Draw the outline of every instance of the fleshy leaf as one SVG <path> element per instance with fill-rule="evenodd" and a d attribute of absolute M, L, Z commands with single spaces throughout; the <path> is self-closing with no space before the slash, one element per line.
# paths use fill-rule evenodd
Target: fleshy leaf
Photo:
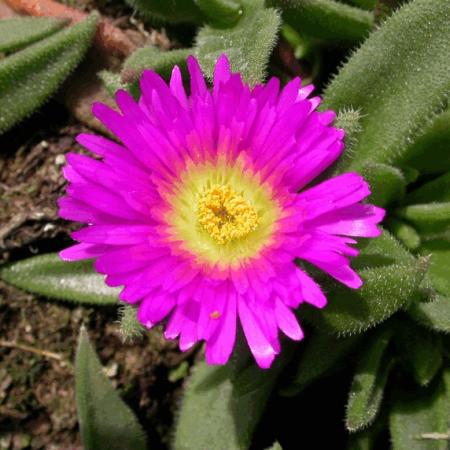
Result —
<path fill-rule="evenodd" d="M 195 3 L 202 12 L 207 17 L 210 22 L 220 26 L 229 26 L 235 24 L 242 13 L 240 2 L 237 0 L 194 0 Z"/>
<path fill-rule="evenodd" d="M 406 181 L 401 171 L 394 167 L 384 164 L 367 164 L 362 169 L 361 173 L 369 184 L 371 189 L 370 203 L 380 206 L 385 206 L 393 202 L 399 202 L 405 194 L 406 188 Z"/>
<path fill-rule="evenodd" d="M 440 176 L 420 186 L 420 187 L 408 194 L 405 200 L 407 204 L 434 202 L 450 202 L 450 172 Z M 450 127 L 450 120 L 449 122 L 449 129 Z M 434 159 L 435 155 L 431 158 Z M 450 149 L 450 142 L 449 147 Z"/>
<path fill-rule="evenodd" d="M 410 205 L 404 207 L 396 210 L 396 214 L 414 224 L 418 229 L 428 233 L 437 232 L 444 232 L 450 228 L 450 202 L 436 202 L 434 203 L 426 203 Z"/>
<path fill-rule="evenodd" d="M 449 402 L 446 396 L 445 388 L 442 382 L 433 384 L 425 389 L 409 391 L 398 391 L 394 397 L 393 404 L 390 415 L 390 428 L 392 447 L 393 450 L 445 450 L 448 448 L 448 438 Z"/>
<path fill-rule="evenodd" d="M 162 51 L 157 48 L 152 46 L 138 48 L 125 62 L 122 72 L 122 77 L 125 82 L 129 82 L 136 81 L 140 76 L 144 69 L 150 69 L 160 74 L 164 79 L 169 80 L 174 65 L 178 65 L 184 72 L 186 69 L 186 58 L 194 51 L 191 49 L 178 49 L 167 51 Z"/>
<path fill-rule="evenodd" d="M 138 11 L 141 16 L 157 22 L 182 23 L 193 23 L 197 24 L 203 22 L 205 18 L 204 16 L 193 0 L 127 0 L 128 4 Z"/>
<path fill-rule="evenodd" d="M 450 239 L 436 239 L 425 242 L 421 248 L 422 255 L 428 255 L 430 259 L 429 276 L 434 287 L 443 294 L 450 296 Z"/>
<path fill-rule="evenodd" d="M 448 109 L 433 118 L 418 138 L 410 143 L 410 149 L 405 153 L 409 156 L 405 161 L 405 163 L 417 169 L 422 173 L 430 173 L 437 174 L 450 171 L 450 153 L 448 150 L 450 146 L 450 109 Z"/>
<path fill-rule="evenodd" d="M 391 232 L 411 251 L 417 250 L 420 246 L 421 240 L 420 236 L 414 227 L 403 221 L 396 219 L 392 219 L 388 221 Z"/>
<path fill-rule="evenodd" d="M 242 0 L 242 8 L 243 12 L 241 17 L 234 27 L 226 29 L 217 28 L 211 25 L 207 25 L 201 28 L 197 36 L 194 52 L 207 76 L 211 78 L 215 62 L 223 52 L 228 56 L 233 70 L 240 73 L 244 81 L 252 85 L 264 80 L 266 67 L 268 63 L 270 53 L 274 45 L 278 29 L 280 25 L 280 19 L 278 13 L 273 9 L 264 7 L 264 0 Z"/>
<path fill-rule="evenodd" d="M 423 386 L 429 384 L 437 373 L 442 364 L 442 348 L 440 336 L 430 332 L 410 321 L 399 323 L 396 328 L 396 341 L 400 354 L 404 361 L 406 366 L 411 372 L 416 382 Z"/>
<path fill-rule="evenodd" d="M 297 395 L 312 382 L 331 373 L 338 368 L 343 359 L 355 348 L 359 341 L 359 337 L 354 336 L 346 338 L 339 338 L 318 332 L 310 336 L 303 344 L 304 348 L 296 367 L 294 376 L 288 380 L 288 384 L 280 390 L 281 395 L 288 397 Z"/>
<path fill-rule="evenodd" d="M 283 12 L 283 17 L 284 21 L 303 34 L 328 41 L 334 45 L 338 42 L 353 43 L 363 40 L 368 34 L 373 25 L 374 15 L 362 9 L 343 4 L 334 0 L 270 0 L 269 5 L 281 8 Z"/>
<path fill-rule="evenodd" d="M 62 300 L 70 300 L 78 303 L 97 304 L 115 304 L 118 300 L 119 289 L 109 287 L 105 284 L 103 276 L 95 272 L 92 266 L 92 261 L 68 262 L 61 261 L 57 254 L 48 254 L 33 257 L 6 265 L 0 268 L 0 278 L 6 282 L 32 293 Z"/>
<path fill-rule="evenodd" d="M 279 357 L 270 370 L 262 371 L 254 363 L 233 376 L 231 366 L 208 366 L 202 362 L 195 367 L 185 394 L 176 428 L 173 449 L 178 450 L 205 449 L 211 448 L 212 442 L 215 450 L 226 450 L 245 449 L 249 447 L 252 435 L 271 393 L 281 367 Z"/>
<path fill-rule="evenodd" d="M 339 335 L 347 335 L 362 332 L 385 320 L 400 309 L 406 307 L 416 293 L 423 278 L 427 267 L 426 261 L 420 259 L 405 263 L 387 265 L 359 270 L 359 274 L 363 280 L 363 286 L 357 290 L 352 290 L 334 282 L 323 283 L 328 295 L 328 306 L 322 310 L 313 309 L 305 306 L 299 310 L 305 318 L 324 331 Z"/>
<path fill-rule="evenodd" d="M 409 315 L 415 320 L 423 326 L 439 332 L 450 333 L 450 297 L 439 295 L 437 295 L 433 301 L 425 303 L 414 303 L 408 310 Z"/>
<path fill-rule="evenodd" d="M 67 23 L 65 20 L 42 17 L 13 17 L 0 20 L 0 52 L 7 53 L 20 49 L 30 44 L 46 37 L 61 29 Z"/>
<path fill-rule="evenodd" d="M 58 32 L 49 37 L 26 48 L 0 61 L 0 134 L 5 131 L 40 107 L 76 67 L 89 47 L 96 30 L 97 15 L 93 13 L 85 20 Z"/>
<path fill-rule="evenodd" d="M 75 377 L 76 399 L 82 442 L 86 450 L 146 450 L 146 438 L 136 418 L 131 410 L 122 400 L 102 371 L 102 367 L 98 358 L 89 341 L 87 333 L 82 326 L 80 332 L 75 367 Z"/>
<path fill-rule="evenodd" d="M 351 57 L 325 91 L 324 98 L 324 106 L 338 111 L 347 108 L 359 109 L 362 115 L 362 131 L 354 151 L 354 158 L 342 169 L 349 170 L 360 170 L 368 162 L 394 165 L 406 159 L 412 142 L 422 133 L 423 127 L 440 109 L 448 97 L 450 90 L 450 72 L 448 68 L 448 57 L 450 50 L 450 5 L 448 0 L 416 0 L 405 4 L 394 13 L 380 28 L 373 32 L 356 53 Z"/>
<path fill-rule="evenodd" d="M 137 338 L 141 337 L 145 330 L 144 326 L 139 322 L 136 316 L 137 310 L 135 306 L 127 304 L 124 304 L 119 310 L 120 333 L 124 342 L 133 341 Z"/>
<path fill-rule="evenodd" d="M 391 361 L 386 359 L 386 350 L 394 332 L 390 327 L 379 330 L 371 336 L 364 347 L 364 351 L 360 357 L 351 386 L 347 405 L 346 422 L 346 426 L 349 431 L 354 432 L 363 429 L 372 423 L 378 412 L 382 399 L 384 390 L 391 365 Z"/>
<path fill-rule="evenodd" d="M 378 436 L 386 429 L 386 425 L 384 420 L 380 420 L 379 415 L 374 424 L 367 428 L 351 435 L 347 446 L 345 450 L 374 450 L 378 447 L 375 446 Z"/>

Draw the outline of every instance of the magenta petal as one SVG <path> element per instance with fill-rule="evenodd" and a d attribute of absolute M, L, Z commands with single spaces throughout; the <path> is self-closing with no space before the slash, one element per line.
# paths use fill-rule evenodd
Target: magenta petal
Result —
<path fill-rule="evenodd" d="M 209 364 L 225 364 L 228 360 L 232 352 L 236 336 L 237 310 L 236 299 L 236 295 L 230 295 L 228 298 L 223 315 L 218 320 L 221 322 L 212 336 L 207 342 L 205 355 L 206 359 Z"/>
<path fill-rule="evenodd" d="M 88 259 L 93 258 L 104 252 L 108 247 L 104 245 L 91 244 L 85 243 L 80 243 L 64 250 L 59 253 L 59 256 L 65 261 L 76 261 L 84 259 Z"/>
<path fill-rule="evenodd" d="M 161 294 L 162 295 L 151 295 L 147 297 L 140 303 L 137 316 L 138 320 L 144 325 L 148 328 L 150 328 L 163 319 L 168 315 L 175 305 L 175 300 L 173 296 Z"/>
<path fill-rule="evenodd" d="M 305 302 L 309 303 L 319 308 L 323 308 L 327 304 L 327 300 L 324 294 L 319 286 L 310 276 L 305 273 L 300 269 L 297 269 L 296 274 L 301 284 L 301 294 Z"/>
<path fill-rule="evenodd" d="M 286 306 L 283 301 L 277 298 L 275 304 L 275 314 L 277 323 L 280 329 L 289 337 L 294 340 L 301 340 L 304 335 L 295 316 L 291 310 L 291 309 Z"/>
<path fill-rule="evenodd" d="M 246 301 L 243 297 L 239 296 L 238 299 L 238 310 L 239 316 L 247 342 L 254 357 L 259 367 L 266 369 L 270 367 L 275 357 L 276 352 L 264 334 L 254 315 L 249 308 Z"/>

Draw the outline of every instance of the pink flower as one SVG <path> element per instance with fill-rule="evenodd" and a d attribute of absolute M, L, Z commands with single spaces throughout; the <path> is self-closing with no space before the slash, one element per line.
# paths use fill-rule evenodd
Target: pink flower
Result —
<path fill-rule="evenodd" d="M 87 223 L 86 227 L 72 234 L 78 244 L 61 252 L 61 257 L 68 261 L 94 257 L 96 270 L 105 275 L 109 286 L 124 286 L 119 299 L 138 305 L 137 317 L 148 329 L 169 316 L 164 336 L 169 339 L 179 338 L 180 349 L 184 352 L 200 340 L 206 341 L 206 358 L 209 364 L 225 364 L 233 350 L 238 319 L 251 351 L 260 367 L 267 369 L 280 351 L 279 330 L 292 339 L 301 341 L 303 333 L 293 312 L 303 301 L 322 309 L 328 300 L 315 281 L 293 261 L 297 258 L 309 262 L 351 288 L 359 288 L 363 282 L 350 266 L 349 258 L 357 255 L 354 237 L 375 237 L 381 233 L 377 226 L 385 211 L 372 205 L 360 203 L 371 193 L 367 184 L 357 173 L 343 174 L 306 189 L 307 185 L 337 159 L 343 150 L 344 131 L 330 126 L 336 116 L 333 111 L 317 112 L 319 97 L 308 98 L 314 86 L 301 87 L 301 79 L 295 78 L 280 90 L 278 78 L 252 88 L 243 83 L 239 74 L 231 73 L 227 57 L 221 56 L 216 64 L 212 89 L 208 89 L 196 59 L 189 56 L 190 96 L 184 89 L 179 68 L 175 66 L 168 86 L 155 72 L 145 70 L 140 82 L 142 95 L 137 103 L 125 91 L 117 91 L 116 98 L 120 113 L 102 104 L 93 105 L 93 114 L 120 139 L 122 145 L 100 136 L 84 134 L 78 135 L 78 142 L 102 159 L 68 153 L 64 175 L 70 183 L 59 203 L 61 217 Z"/>

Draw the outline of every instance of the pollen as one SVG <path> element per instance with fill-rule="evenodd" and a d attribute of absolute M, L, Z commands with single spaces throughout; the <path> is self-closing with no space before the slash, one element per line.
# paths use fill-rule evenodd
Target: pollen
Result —
<path fill-rule="evenodd" d="M 260 220 L 254 207 L 240 194 L 235 191 L 228 185 L 215 185 L 210 188 L 203 191 L 199 196 L 197 212 L 198 221 L 201 226 L 220 246 L 246 236 L 257 228 Z"/>

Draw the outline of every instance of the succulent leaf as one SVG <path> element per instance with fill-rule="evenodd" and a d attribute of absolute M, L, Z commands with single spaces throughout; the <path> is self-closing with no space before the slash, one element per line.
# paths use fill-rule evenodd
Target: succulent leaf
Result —
<path fill-rule="evenodd" d="M 274 45 L 280 23 L 279 13 L 271 8 L 264 8 L 264 0 L 242 0 L 242 14 L 235 26 L 225 29 L 219 28 L 212 25 L 206 25 L 201 28 L 197 36 L 194 52 L 207 76 L 211 78 L 215 62 L 222 53 L 227 54 L 233 70 L 241 73 L 243 80 L 252 85 L 264 80 L 266 67 L 269 59 L 270 53 Z"/>
<path fill-rule="evenodd" d="M 102 372 L 102 367 L 98 358 L 90 343 L 86 330 L 81 327 L 75 365 L 75 378 L 76 400 L 82 440 L 86 450 L 142 450 L 146 449 L 146 438 L 136 418 L 133 413 L 120 397 L 116 390 L 112 386 L 110 382 Z"/>
<path fill-rule="evenodd" d="M 46 101 L 56 90 L 63 81 L 76 67 L 89 47 L 96 30 L 97 16 L 94 12 L 85 20 L 58 32 L 49 37 L 5 58 L 0 61 L 0 134 L 29 115 Z"/>
<path fill-rule="evenodd" d="M 7 53 L 23 48 L 32 43 L 49 36 L 59 30 L 67 23 L 65 20 L 42 17 L 13 17 L 0 20 L 0 52 Z"/>
<path fill-rule="evenodd" d="M 93 270 L 92 261 L 84 261 L 67 263 L 61 260 L 57 254 L 48 254 L 33 257 L 0 267 L 0 279 L 10 284 L 29 292 L 51 298 L 73 301 L 77 303 L 96 304 L 104 305 L 117 303 L 118 299 L 119 289 L 108 287 L 104 281 L 104 277 Z"/>

